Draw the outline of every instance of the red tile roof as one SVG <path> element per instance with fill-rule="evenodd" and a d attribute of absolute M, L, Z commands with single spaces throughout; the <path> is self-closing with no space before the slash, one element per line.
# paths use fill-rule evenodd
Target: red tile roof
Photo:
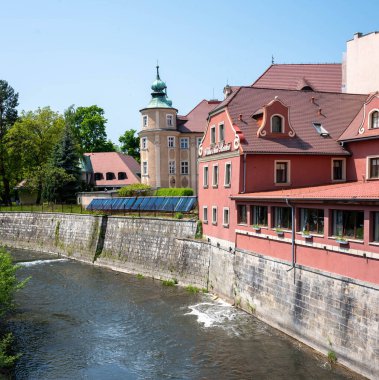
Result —
<path fill-rule="evenodd" d="M 252 87 L 259 88 L 272 88 L 294 90 L 300 90 L 306 86 L 310 86 L 314 91 L 335 92 L 341 92 L 342 82 L 342 64 L 272 64 L 252 85 Z"/>
<path fill-rule="evenodd" d="M 346 155 L 350 154 L 336 141 L 349 125 L 361 108 L 368 95 L 357 95 L 342 93 L 312 92 L 270 89 L 264 89 L 248 87 L 242 87 L 212 111 L 215 112 L 223 107 L 227 107 L 233 123 L 243 134 L 245 140 L 241 145 L 244 152 L 257 153 L 311 154 Z M 257 132 L 259 127 L 257 122 L 252 116 L 255 112 L 272 101 L 277 97 L 282 103 L 289 107 L 290 123 L 296 134 L 294 138 L 280 138 L 258 137 Z M 313 123 L 320 123 L 329 132 L 329 137 L 321 137 L 313 126 Z M 238 116 L 242 114 L 242 121 Z"/>
<path fill-rule="evenodd" d="M 232 199 L 247 200 L 270 200 L 275 201 L 288 199 L 293 200 L 305 201 L 310 200 L 328 200 L 343 201 L 366 200 L 364 201 L 374 200 L 379 201 L 379 181 L 371 181 L 365 182 L 359 181 L 357 182 L 351 182 L 302 188 L 283 189 L 279 190 L 271 191 L 242 194 L 232 196 Z"/>
<path fill-rule="evenodd" d="M 100 180 L 95 181 L 95 186 L 106 187 L 118 187 L 141 182 L 137 174 L 140 173 L 140 166 L 134 158 L 118 152 L 100 152 L 98 153 L 85 153 L 84 155 L 90 157 L 91 162 L 94 173 L 102 173 L 104 178 Z M 125 172 L 128 177 L 124 180 L 118 180 L 118 172 Z M 106 180 L 106 173 L 108 172 L 114 173 L 116 179 L 110 180 Z"/>
<path fill-rule="evenodd" d="M 206 128 L 208 115 L 210 111 L 220 104 L 220 101 L 216 100 L 202 100 L 199 104 L 194 107 L 186 116 L 178 116 L 178 128 L 180 132 L 185 133 L 203 133 Z"/>

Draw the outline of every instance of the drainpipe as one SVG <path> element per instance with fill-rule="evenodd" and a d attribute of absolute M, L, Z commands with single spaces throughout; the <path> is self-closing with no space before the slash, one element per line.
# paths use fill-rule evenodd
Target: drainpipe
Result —
<path fill-rule="evenodd" d="M 242 193 L 245 193 L 246 191 L 246 153 L 244 153 L 243 160 L 243 189 Z"/>
<path fill-rule="evenodd" d="M 286 203 L 290 208 L 291 206 L 291 213 L 292 231 L 292 267 L 287 271 L 291 271 L 293 269 L 295 269 L 295 206 L 291 205 L 288 199 L 286 199 Z"/>

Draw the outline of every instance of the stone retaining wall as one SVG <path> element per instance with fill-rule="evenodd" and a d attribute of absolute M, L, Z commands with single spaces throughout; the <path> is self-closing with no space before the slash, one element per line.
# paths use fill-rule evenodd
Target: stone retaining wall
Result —
<path fill-rule="evenodd" d="M 160 279 L 177 279 L 181 285 L 191 284 L 200 287 L 206 287 L 211 291 L 262 320 L 325 354 L 334 351 L 340 363 L 372 379 L 379 378 L 379 287 L 303 267 L 291 268 L 289 263 L 248 252 L 230 252 L 204 241 L 194 240 L 196 221 L 173 220 L 46 213 L 0 213 L 0 244 L 16 247 L 59 253 L 80 260 L 122 271 L 141 274 Z"/>

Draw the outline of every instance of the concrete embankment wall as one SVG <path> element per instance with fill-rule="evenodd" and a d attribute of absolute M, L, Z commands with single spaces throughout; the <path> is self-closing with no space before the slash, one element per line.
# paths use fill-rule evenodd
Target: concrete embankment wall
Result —
<path fill-rule="evenodd" d="M 192 221 L 82 215 L 47 213 L 0 213 L 0 244 L 16 247 L 59 253 L 83 261 L 131 273 L 139 273 L 156 278 L 167 279 L 176 278 L 181 285 L 189 284 L 204 287 L 269 324 L 326 354 L 330 351 L 335 352 L 339 362 L 372 379 L 379 378 L 379 288 L 373 285 L 352 280 L 328 273 L 300 267 L 291 270 L 290 264 L 276 259 L 272 260 L 250 252 L 228 252 L 203 241 L 193 240 L 197 223 Z"/>

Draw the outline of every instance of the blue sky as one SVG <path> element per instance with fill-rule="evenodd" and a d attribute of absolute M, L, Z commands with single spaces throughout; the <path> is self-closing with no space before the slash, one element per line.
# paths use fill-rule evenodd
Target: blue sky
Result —
<path fill-rule="evenodd" d="M 85 106 L 96 104 L 105 110 L 108 137 L 115 142 L 126 129 L 140 129 L 140 109 L 147 105 L 150 99 L 150 86 L 155 77 L 155 66 L 158 58 L 162 78 L 167 84 L 169 97 L 180 114 L 187 114 L 201 99 L 215 97 L 221 99 L 224 84 L 249 85 L 270 65 L 273 54 L 276 63 L 311 63 L 340 62 L 348 40 L 357 32 L 367 33 L 379 29 L 379 1 L 358 2 L 349 0 L 233 1 L 170 1 L 166 0 L 154 1 L 88 0 L 8 1 L 0 0 L 0 30 L 1 40 L 0 79 L 5 79 L 19 94 L 20 110 L 34 110 L 45 105 L 61 112 L 70 105 Z"/>

